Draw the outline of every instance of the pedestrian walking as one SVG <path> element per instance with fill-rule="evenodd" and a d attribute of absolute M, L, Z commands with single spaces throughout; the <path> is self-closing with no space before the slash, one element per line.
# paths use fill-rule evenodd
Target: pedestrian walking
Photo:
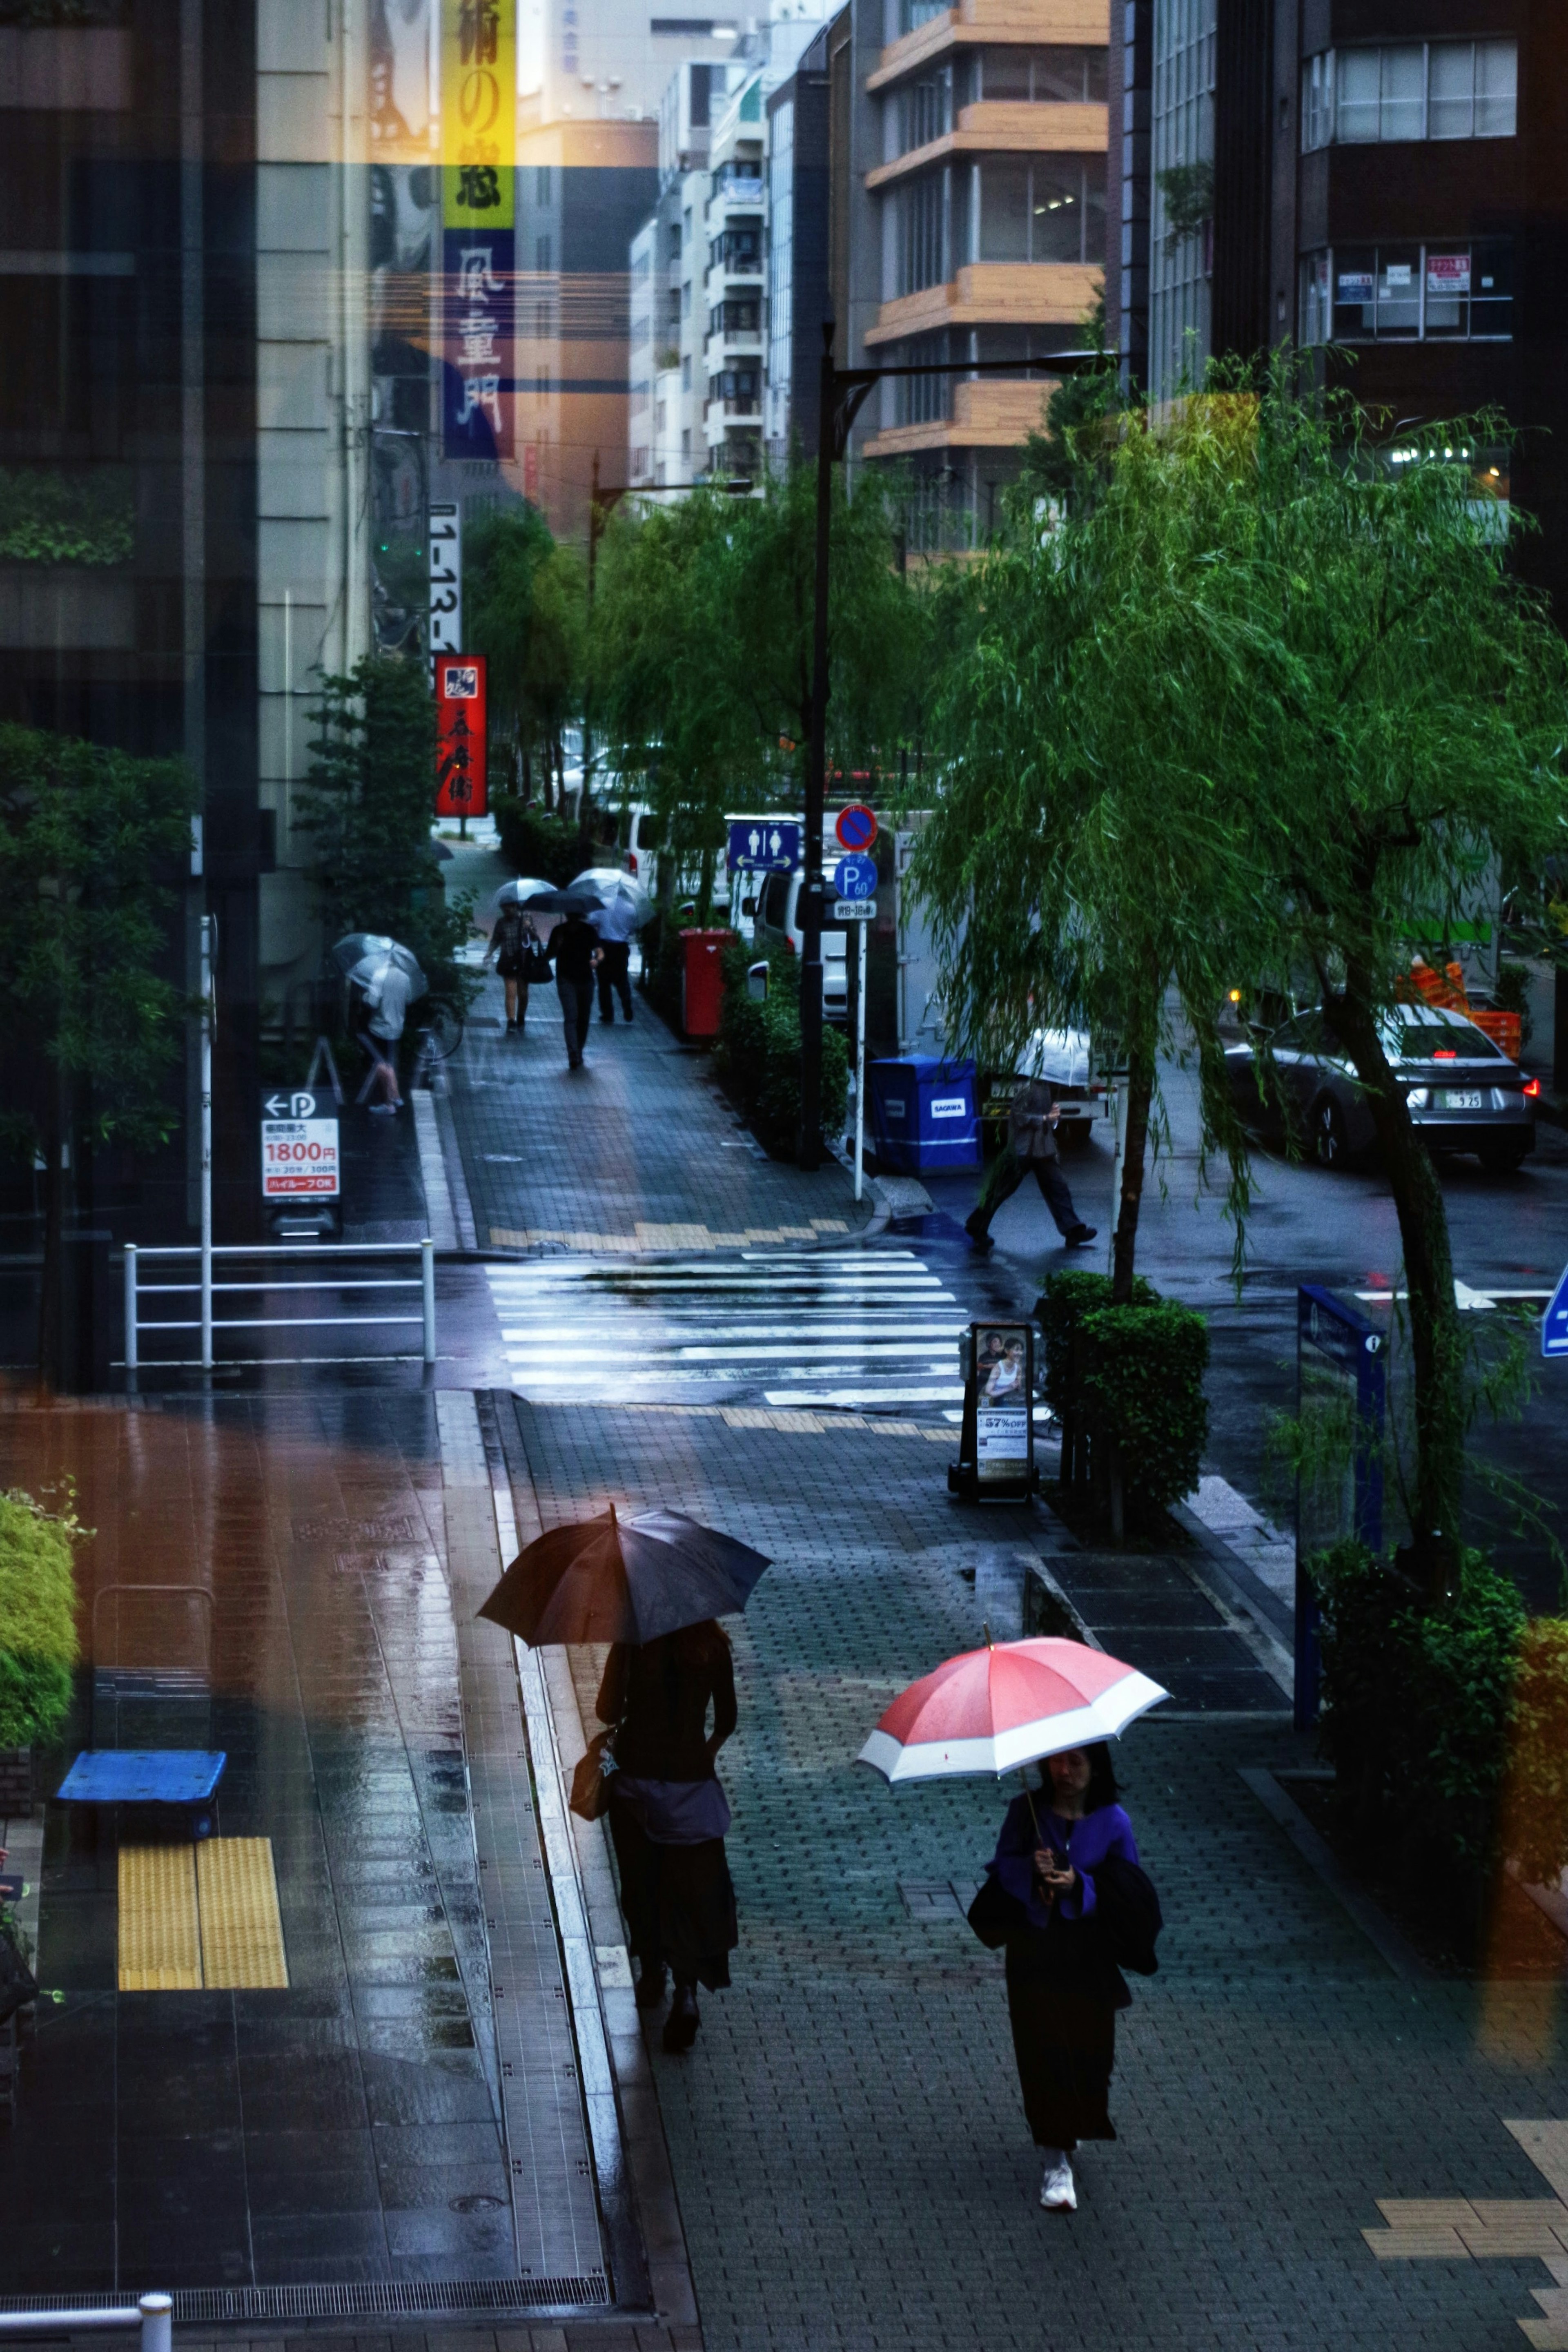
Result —
<path fill-rule="evenodd" d="M 630 944 L 636 929 L 636 902 L 627 891 L 620 891 L 588 919 L 601 941 L 601 956 L 598 970 L 598 991 L 601 1023 L 613 1025 L 615 992 L 620 996 L 624 1019 L 629 1024 L 632 1019 L 632 1000 L 629 971 Z"/>
<path fill-rule="evenodd" d="M 602 952 L 591 925 L 581 915 L 566 916 L 552 933 L 548 950 L 554 961 L 558 996 L 561 1005 L 569 1067 L 574 1070 L 582 1066 L 592 1003 L 594 969 Z"/>
<path fill-rule="evenodd" d="M 388 1117 L 402 1108 L 397 1066 L 399 1045 L 403 1034 L 408 1005 L 413 993 L 413 981 L 401 964 L 390 959 L 363 989 L 367 1019 L 361 1036 L 375 1065 L 373 1077 L 382 1087 L 383 1100 L 370 1104 L 371 1112 Z"/>
<path fill-rule="evenodd" d="M 1006 1944 L 1006 1979 L 1010 2025 L 1026 2117 L 1045 2165 L 1039 2201 L 1049 2210 L 1075 2210 L 1077 2200 L 1071 2158 L 1081 2140 L 1116 2138 L 1107 2107 L 1113 2063 L 1116 2011 L 1130 2006 L 1130 1993 L 1113 1956 L 1096 1875 L 1139 1861 L 1132 1825 L 1118 1799 L 1108 1748 L 1099 1743 L 1049 1757 L 1038 1793 L 1028 1789 L 1009 1806 L 989 1873 L 1018 1907 Z"/>
<path fill-rule="evenodd" d="M 738 1941 L 735 1900 L 723 1843 L 732 1817 L 716 1770 L 716 1756 L 736 1728 L 737 1714 L 729 1641 L 716 1620 L 709 1619 L 639 1644 L 618 1641 L 611 1648 L 597 1701 L 598 1718 L 612 1727 L 615 1769 L 609 1778 L 609 1814 L 632 1952 L 639 1963 L 637 2006 L 652 2009 L 664 2000 L 667 1970 L 674 1978 L 674 2000 L 661 2037 L 666 2052 L 689 2051 L 698 2032 L 697 1984 L 714 1991 L 730 1984 L 728 1956 Z"/>
<path fill-rule="evenodd" d="M 520 906 L 514 899 L 502 903 L 486 955 L 486 963 L 493 962 L 504 986 L 507 1033 L 521 1033 L 526 1024 L 528 994 L 529 961 L 536 947 L 532 929 Z"/>
<path fill-rule="evenodd" d="M 1032 1171 L 1060 1233 L 1071 1247 L 1082 1247 L 1096 1239 L 1096 1230 L 1078 1217 L 1061 1164 L 1056 1131 L 1060 1115 L 1051 1086 L 1042 1078 L 1019 1079 L 1009 1108 L 1008 1142 L 988 1176 L 979 1202 L 966 1222 L 966 1229 L 979 1249 L 992 1247 L 988 1226 L 998 1210 Z"/>

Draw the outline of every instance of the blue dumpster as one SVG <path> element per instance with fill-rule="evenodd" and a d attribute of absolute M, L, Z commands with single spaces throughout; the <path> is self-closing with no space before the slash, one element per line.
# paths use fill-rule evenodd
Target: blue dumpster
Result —
<path fill-rule="evenodd" d="M 878 1165 L 886 1170 L 906 1171 L 976 1169 L 980 1163 L 980 1148 L 974 1061 L 952 1061 L 916 1056 L 873 1061 L 868 1070 L 871 1120 Z"/>

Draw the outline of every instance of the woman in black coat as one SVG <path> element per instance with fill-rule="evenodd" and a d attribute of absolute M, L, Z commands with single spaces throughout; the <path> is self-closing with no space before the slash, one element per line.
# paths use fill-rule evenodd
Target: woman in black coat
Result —
<path fill-rule="evenodd" d="M 1080 2140 L 1116 2138 L 1108 2110 L 1117 2011 L 1130 2006 L 1130 1996 L 1103 1930 L 1096 1874 L 1139 1862 L 1131 1822 L 1119 1802 L 1108 1750 L 1103 1743 L 1047 1759 L 1041 1790 L 1016 1798 L 1006 1816 L 990 1871 L 1020 1908 L 1006 1946 L 1006 1976 L 1009 2017 L 1026 2116 L 1045 2164 L 1040 2202 L 1050 2210 L 1074 2210 L 1077 2200 L 1071 2158 Z"/>
<path fill-rule="evenodd" d="M 689 2050 L 700 2023 L 695 1987 L 719 1990 L 730 1982 L 727 1955 L 738 1941 L 735 1901 L 723 1843 L 731 1815 L 714 1766 L 717 1752 L 736 1728 L 737 1717 L 730 1645 L 717 1622 L 709 1620 L 640 1645 L 617 1643 L 611 1650 L 597 1702 L 598 1717 L 615 1728 L 609 1814 L 632 1952 L 639 1959 L 638 2006 L 653 2007 L 664 2000 L 667 1968 L 674 1979 L 674 1998 L 662 2039 L 667 2052 Z"/>

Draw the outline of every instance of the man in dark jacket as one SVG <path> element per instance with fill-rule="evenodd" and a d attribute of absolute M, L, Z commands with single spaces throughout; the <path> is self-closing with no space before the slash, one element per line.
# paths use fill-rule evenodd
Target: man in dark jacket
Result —
<path fill-rule="evenodd" d="M 557 989 L 562 1010 L 564 1033 L 570 1069 L 582 1067 L 592 1003 L 594 970 L 602 950 L 593 930 L 583 918 L 573 914 L 554 929 L 549 949 L 555 964 Z"/>
<path fill-rule="evenodd" d="M 1019 1079 L 1009 1111 L 1009 1141 L 993 1166 L 976 1208 L 965 1226 L 978 1248 L 992 1247 L 988 1227 L 998 1209 L 1032 1172 L 1058 1228 L 1070 1246 L 1082 1247 L 1096 1239 L 1096 1231 L 1078 1217 L 1061 1167 L 1055 1136 L 1059 1115 L 1052 1087 L 1042 1078 Z"/>

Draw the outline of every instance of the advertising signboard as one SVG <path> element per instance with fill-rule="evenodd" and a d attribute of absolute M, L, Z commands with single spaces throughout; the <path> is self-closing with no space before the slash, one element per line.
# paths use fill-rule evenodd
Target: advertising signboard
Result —
<path fill-rule="evenodd" d="M 336 1100 L 329 1089 L 279 1087 L 264 1091 L 261 1105 L 261 1165 L 263 1199 L 267 1202 L 338 1199 L 340 1192 L 340 1159 Z"/>
<path fill-rule="evenodd" d="M 437 772 L 436 815 L 450 817 L 481 817 L 487 813 L 486 664 L 483 656 L 441 655 L 434 662 L 437 730 Z"/>
<path fill-rule="evenodd" d="M 442 652 L 459 653 L 462 642 L 461 579 L 461 509 L 457 502 L 432 502 L 428 512 L 429 651 L 433 657 Z"/>
<path fill-rule="evenodd" d="M 441 80 L 442 296 L 442 451 L 446 458 L 501 459 L 514 455 L 514 365 L 517 0 L 442 0 Z"/>
<path fill-rule="evenodd" d="M 1017 1499 L 1031 1495 L 1035 1483 L 1032 1419 L 1035 1328 L 1028 1322 L 973 1321 L 961 1344 L 965 1393 L 959 1458 L 947 1474 L 949 1489 L 970 1499 Z"/>

